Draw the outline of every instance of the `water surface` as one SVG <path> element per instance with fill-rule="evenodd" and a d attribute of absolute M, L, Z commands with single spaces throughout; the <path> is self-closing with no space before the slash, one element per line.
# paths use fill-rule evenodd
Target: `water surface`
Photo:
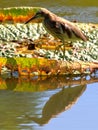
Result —
<path fill-rule="evenodd" d="M 98 110 L 98 81 L 98 77 L 95 77 L 91 78 L 88 76 L 82 78 L 80 77 L 68 77 L 65 76 L 61 77 L 52 77 L 44 79 L 45 78 L 38 80 L 40 79 L 33 78 L 29 79 L 25 77 L 15 78 L 10 77 L 6 78 L 2 77 L 0 79 L 0 129 L 3 130 L 52 130 L 50 129 L 57 130 L 61 129 L 64 130 L 66 129 L 71 130 L 97 130 L 98 128 L 98 116 L 97 118 Z"/>

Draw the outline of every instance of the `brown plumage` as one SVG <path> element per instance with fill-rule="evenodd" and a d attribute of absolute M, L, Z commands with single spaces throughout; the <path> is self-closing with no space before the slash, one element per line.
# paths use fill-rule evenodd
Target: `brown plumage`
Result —
<path fill-rule="evenodd" d="M 43 18 L 43 24 L 46 30 L 52 35 L 57 38 L 61 40 L 64 46 L 65 49 L 65 40 L 68 41 L 68 40 L 70 41 L 79 40 L 79 39 L 84 41 L 88 41 L 87 40 L 86 36 L 82 33 L 83 32 L 71 22 L 67 20 L 56 15 L 48 10 L 44 8 L 41 8 L 33 17 L 26 22 L 27 23 L 34 19 L 42 17 L 40 18 Z"/>

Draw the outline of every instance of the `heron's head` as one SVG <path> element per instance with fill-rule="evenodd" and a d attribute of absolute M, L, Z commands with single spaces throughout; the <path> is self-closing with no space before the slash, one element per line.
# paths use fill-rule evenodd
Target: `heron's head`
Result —
<path fill-rule="evenodd" d="M 32 20 L 39 18 L 43 18 L 47 17 L 50 13 L 50 11 L 46 10 L 48 9 L 42 8 L 38 10 L 34 16 L 29 19 L 26 23 L 28 23 Z"/>

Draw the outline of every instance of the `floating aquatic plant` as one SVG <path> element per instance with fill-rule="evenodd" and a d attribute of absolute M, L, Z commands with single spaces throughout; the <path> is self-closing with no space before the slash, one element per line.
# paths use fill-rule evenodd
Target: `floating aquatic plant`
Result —
<path fill-rule="evenodd" d="M 57 45 L 61 44 L 61 42 L 53 38 L 47 33 L 43 27 L 43 25 L 38 21 L 35 23 L 26 24 L 26 26 L 23 22 L 24 22 L 32 16 L 39 8 L 27 8 L 23 7 L 19 8 L 12 7 L 14 8 L 0 9 L 0 22 L 1 20 L 0 29 L 0 69 L 1 71 L 1 66 L 6 66 L 12 70 L 18 70 L 20 74 L 21 72 L 23 75 L 22 70 L 26 69 L 27 73 L 31 74 L 33 70 L 33 74 L 40 74 L 38 75 L 46 74 L 50 75 L 51 74 L 58 74 L 58 73 L 62 74 L 79 73 L 88 72 L 89 69 L 91 73 L 93 69 L 94 69 L 98 68 L 98 64 L 97 66 L 98 60 L 98 25 L 95 25 L 83 23 L 74 23 L 75 25 L 79 27 L 88 38 L 88 42 L 80 41 L 76 41 L 71 43 L 71 47 L 68 43 L 69 49 L 66 49 L 65 54 L 65 59 L 63 62 L 63 54 L 61 49 L 60 49 L 54 54 Z M 29 44 L 33 44 L 35 48 L 29 50 L 28 48 Z M 21 68 L 23 67 L 22 66 L 27 68 Z M 15 63 L 15 67 L 14 65 L 13 63 Z M 26 60 L 23 59 L 25 58 Z"/>
<path fill-rule="evenodd" d="M 16 43 L 23 40 L 24 39 L 31 39 L 32 41 L 36 41 L 34 40 L 38 39 L 44 35 L 48 34 L 47 33 L 44 29 L 42 24 L 41 23 L 37 24 L 38 23 L 32 24 L 26 24 L 28 25 L 21 24 L 17 23 L 19 24 L 1 24 L 0 27 L 0 38 L 3 42 L 0 43 L 3 47 L 5 43 L 7 45 L 3 48 L 1 46 L 1 51 L 0 56 L 10 57 L 11 56 L 15 56 L 26 57 L 26 54 L 17 54 L 17 55 L 14 53 L 16 48 L 15 43 L 9 43 L 12 41 L 16 41 Z M 86 25 L 87 29 L 84 28 L 83 24 L 77 25 L 81 28 L 82 28 L 83 31 L 88 38 L 89 40 L 87 42 L 81 41 L 77 41 L 72 43 L 72 47 L 73 46 L 70 50 L 66 50 L 66 55 L 65 60 L 68 61 L 80 61 L 78 60 L 84 61 L 97 62 L 98 60 L 98 27 L 94 28 L 90 25 Z M 35 52 L 40 53 L 42 53 L 43 56 L 50 59 L 54 58 L 54 59 L 58 60 L 62 59 L 62 51 L 58 51 L 54 56 L 54 51 L 50 49 L 47 52 L 47 49 L 40 49 L 37 51 L 36 49 Z M 33 57 L 33 55 L 27 55 L 27 57 Z M 7 49 L 3 49 L 6 48 L 8 48 L 8 51 Z M 37 44 L 39 44 L 38 42 Z M 43 43 L 42 44 L 43 46 Z"/>

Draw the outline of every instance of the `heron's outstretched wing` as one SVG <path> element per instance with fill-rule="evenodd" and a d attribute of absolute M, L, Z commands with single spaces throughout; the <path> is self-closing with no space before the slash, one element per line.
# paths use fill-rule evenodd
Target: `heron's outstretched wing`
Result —
<path fill-rule="evenodd" d="M 78 29 L 79 28 L 75 26 L 75 25 L 68 21 L 63 22 L 59 21 L 57 21 L 56 24 L 56 28 L 60 29 L 60 31 L 62 34 L 65 33 L 67 33 L 65 34 L 69 37 L 67 38 L 72 38 L 73 40 L 73 36 L 75 39 L 75 37 L 80 39 L 84 41 L 88 41 L 87 40 L 86 36 L 82 33 L 82 31 Z"/>

